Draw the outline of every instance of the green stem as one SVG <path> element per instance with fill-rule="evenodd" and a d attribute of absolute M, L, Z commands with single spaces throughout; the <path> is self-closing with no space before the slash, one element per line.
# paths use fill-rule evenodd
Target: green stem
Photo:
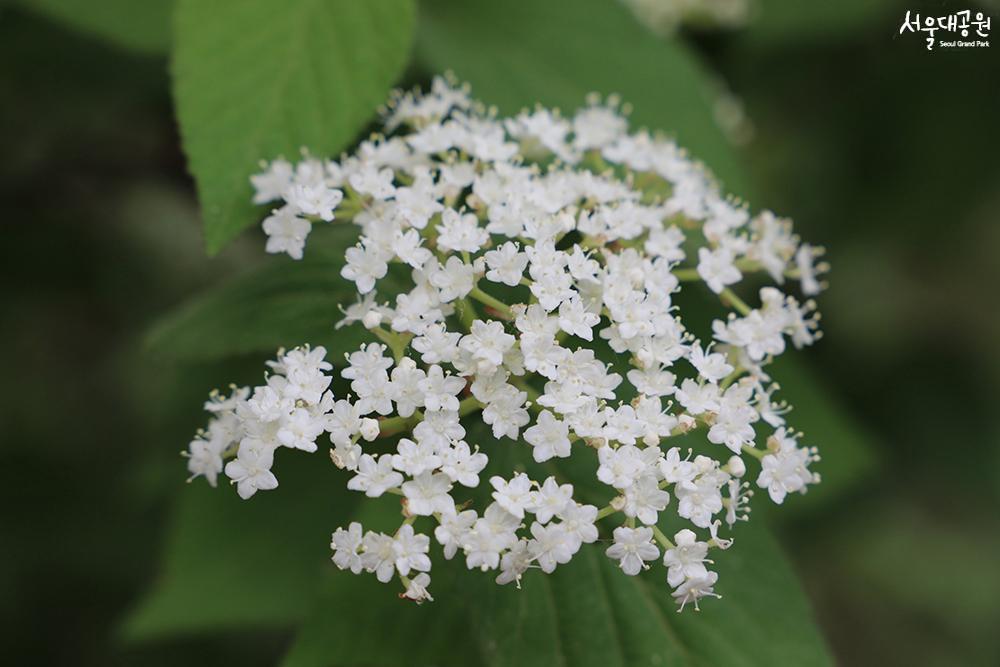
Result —
<path fill-rule="evenodd" d="M 475 308 L 467 296 L 456 303 L 456 312 L 465 330 L 471 332 L 472 324 L 477 318 Z"/>
<path fill-rule="evenodd" d="M 675 277 L 677 277 L 679 281 L 685 282 L 698 281 L 702 279 L 696 268 L 679 268 L 672 271 Z"/>
<path fill-rule="evenodd" d="M 751 455 L 761 461 L 767 454 L 766 450 L 761 450 L 749 445 L 742 445 L 742 451 Z"/>
<path fill-rule="evenodd" d="M 733 307 L 744 316 L 748 315 L 753 310 L 728 287 L 723 289 L 719 295 L 723 302 Z"/>
<path fill-rule="evenodd" d="M 672 542 L 662 531 L 658 526 L 654 525 L 653 524 L 652 528 L 656 541 L 660 543 L 665 549 L 672 549 L 676 547 Z"/>
<path fill-rule="evenodd" d="M 401 334 L 387 330 L 381 327 L 377 327 L 371 330 L 378 338 L 390 348 L 396 362 L 399 362 L 405 354 L 405 351 L 409 343 L 412 338 L 412 334 Z"/>
<path fill-rule="evenodd" d="M 515 318 L 512 309 L 505 303 L 481 290 L 478 286 L 475 286 L 469 294 L 470 297 L 483 304 L 495 311 L 504 318 L 509 320 Z"/>
<path fill-rule="evenodd" d="M 424 417 L 423 413 L 418 410 L 412 416 L 404 418 L 397 416 L 380 420 L 379 424 L 380 429 L 378 438 L 388 437 L 412 430 L 418 424 L 422 421 Z M 464 416 L 483 408 L 483 404 L 473 396 L 469 396 L 459 402 L 459 415 Z"/>
<path fill-rule="evenodd" d="M 615 513 L 620 510 L 616 509 L 610 504 L 603 508 L 597 513 L 596 520 L 600 520 L 609 516 Z"/>

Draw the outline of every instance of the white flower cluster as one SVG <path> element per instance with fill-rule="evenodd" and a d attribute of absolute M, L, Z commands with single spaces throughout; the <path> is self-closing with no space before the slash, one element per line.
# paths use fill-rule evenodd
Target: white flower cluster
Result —
<path fill-rule="evenodd" d="M 805 296 L 820 291 L 818 251 L 793 236 L 790 223 L 766 211 L 752 217 L 745 206 L 723 196 L 707 172 L 669 140 L 643 130 L 631 134 L 617 101 L 593 99 L 570 119 L 542 107 L 502 120 L 470 99 L 467 89 L 439 77 L 429 93 L 396 93 L 385 116 L 388 135 L 373 138 L 339 161 L 274 161 L 253 179 L 257 202 L 282 202 L 263 223 L 269 250 L 300 258 L 310 226 L 324 220 L 358 225 L 359 243 L 347 251 L 342 274 L 361 294 L 338 326 L 360 322 L 374 337 L 333 368 L 322 347 L 280 352 L 264 385 L 211 398 L 211 424 L 189 445 L 189 471 L 214 483 L 223 469 L 244 499 L 279 484 L 270 468 L 280 446 L 314 452 L 321 435 L 330 438 L 332 462 L 349 473 L 346 487 L 374 498 L 391 493 L 402 499 L 403 522 L 391 535 L 353 524 L 332 534 L 333 561 L 339 568 L 373 573 L 384 583 L 399 575 L 409 599 L 428 599 L 431 535 L 447 560 L 461 554 L 469 568 L 497 571 L 497 583 L 519 582 L 529 567 L 550 573 L 588 544 L 609 540 L 605 553 L 633 576 L 660 558 L 680 607 L 715 594 L 709 549 L 730 546 L 718 530 L 747 517 L 747 457 L 760 461 L 756 482 L 777 504 L 819 480 L 808 468 L 819 457 L 783 424 L 787 405 L 771 400 L 777 387 L 763 369 L 788 346 L 807 346 L 818 337 L 814 307 L 768 285 L 759 289 L 760 307 L 751 308 L 730 289 L 748 275 L 780 285 L 796 278 Z M 686 330 L 673 300 L 683 284 L 704 285 L 735 311 L 712 323 L 712 340 L 701 341 Z M 490 501 L 480 508 L 467 506 L 498 446 L 523 448 L 533 462 L 487 476 Z M 606 507 L 579 502 L 559 466 L 565 458 L 608 487 Z M 466 439 L 470 419 L 491 428 L 493 440 Z M 333 372 L 350 383 L 350 392 L 338 399 L 330 390 Z M 698 453 L 671 443 L 684 434 L 699 439 Z M 669 538 L 659 524 L 681 523 Z"/>

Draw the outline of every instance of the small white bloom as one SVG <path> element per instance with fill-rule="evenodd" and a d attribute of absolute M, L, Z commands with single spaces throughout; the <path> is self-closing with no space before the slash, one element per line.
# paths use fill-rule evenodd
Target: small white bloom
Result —
<path fill-rule="evenodd" d="M 615 529 L 613 533 L 614 544 L 606 550 L 606 555 L 613 560 L 618 560 L 619 566 L 626 575 L 635 576 L 645 567 L 644 563 L 659 558 L 659 549 L 652 542 L 653 532 L 651 528 L 641 527 L 634 529 L 622 526 Z"/>
<path fill-rule="evenodd" d="M 311 230 L 312 224 L 308 220 L 298 217 L 293 209 L 288 206 L 275 211 L 263 221 L 262 227 L 268 238 L 265 249 L 269 253 L 286 253 L 294 259 L 298 260 L 302 259 L 307 236 Z"/>

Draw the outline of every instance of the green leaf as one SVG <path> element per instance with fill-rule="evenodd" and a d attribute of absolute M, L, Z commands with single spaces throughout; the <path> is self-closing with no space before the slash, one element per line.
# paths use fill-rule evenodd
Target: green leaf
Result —
<path fill-rule="evenodd" d="M 897 30 L 905 12 L 900 11 L 897 18 L 889 18 L 896 3 L 885 0 L 841 0 L 835 3 L 808 3 L 795 0 L 759 0 L 755 9 L 750 15 L 750 20 L 745 35 L 748 42 L 763 44 L 786 44 L 838 39 L 844 39 L 845 34 L 861 31 L 868 24 L 884 19 L 894 23 Z"/>
<path fill-rule="evenodd" d="M 735 150 L 716 123 L 713 113 L 716 93 L 705 68 L 681 42 L 660 40 L 640 25 L 622 3 L 609 0 L 579 0 L 571 4 L 530 0 L 489 1 L 485 0 L 436 0 L 422 4 L 417 52 L 424 66 L 435 71 L 453 70 L 460 78 L 471 82 L 475 96 L 509 114 L 539 102 L 569 111 L 583 105 L 588 92 L 617 93 L 633 105 L 632 123 L 674 134 L 679 142 L 710 167 L 731 192 L 746 194 Z"/>
<path fill-rule="evenodd" d="M 339 309 L 356 301 L 357 294 L 353 284 L 340 276 L 345 249 L 357 242 L 358 230 L 353 224 L 335 223 L 313 232 L 303 260 L 295 261 L 285 257 L 275 257 L 229 282 L 207 292 L 168 315 L 154 326 L 147 337 L 147 343 L 154 354 L 186 361 L 207 361 L 253 353 L 272 353 L 280 347 L 290 348 L 300 344 L 323 345 L 328 348 L 328 358 L 334 359 L 371 337 L 358 323 L 335 331 L 334 324 L 343 316 Z"/>
<path fill-rule="evenodd" d="M 495 585 L 492 574 L 466 571 L 460 563 L 435 564 L 431 589 L 436 601 L 419 606 L 398 599 L 391 587 L 343 572 L 332 576 L 322 599 L 309 621 L 304 625 L 285 662 L 285 667 L 318 667 L 328 665 L 488 665 L 492 667 L 549 667 L 553 665 L 607 667 L 639 665 L 792 665 L 803 666 L 832 664 L 825 645 L 812 620 L 809 607 L 790 567 L 763 524 L 742 527 L 736 531 L 738 545 L 716 557 L 724 600 L 706 600 L 700 612 L 677 613 L 661 568 L 640 577 L 628 577 L 601 553 L 600 545 L 585 546 L 570 563 L 547 575 L 532 571 L 525 576 L 521 589 Z"/>
<path fill-rule="evenodd" d="M 810 467 L 822 475 L 822 482 L 810 488 L 808 494 L 790 496 L 775 515 L 777 519 L 795 517 L 818 509 L 856 488 L 869 479 L 880 465 L 873 435 L 859 423 L 802 356 L 808 357 L 808 353 L 791 350 L 776 360 L 768 370 L 781 387 L 777 397 L 787 399 L 794 408 L 785 416 L 789 426 L 806 434 L 802 444 L 818 447 L 822 459 Z"/>
<path fill-rule="evenodd" d="M 170 39 L 170 17 L 173 7 L 173 0 L 20 0 L 20 5 L 65 24 L 81 32 L 99 37 L 121 47 L 142 53 L 163 54 L 168 50 Z"/>
<path fill-rule="evenodd" d="M 275 471 L 281 485 L 276 491 L 259 493 L 248 501 L 241 500 L 220 475 L 220 488 L 212 489 L 200 478 L 182 490 L 169 530 L 162 569 L 150 592 L 127 618 L 121 631 L 125 639 L 136 641 L 194 632 L 294 624 L 309 610 L 328 563 L 328 534 L 345 520 L 357 502 L 356 494 L 348 495 L 336 470 L 321 452 L 310 456 L 301 452 L 285 451 L 278 454 Z M 178 460 L 178 479 L 183 473 L 183 461 Z"/>
<path fill-rule="evenodd" d="M 367 124 L 406 64 L 412 39 L 414 10 L 411 0 L 282 0 L 227 0 L 219 2 L 180 0 L 176 11 L 173 68 L 177 113 L 189 168 L 196 181 L 204 217 L 206 245 L 209 253 L 215 253 L 229 240 L 261 217 L 251 204 L 249 176 L 257 170 L 259 161 L 280 156 L 295 158 L 303 146 L 321 156 L 336 154 L 347 146 Z"/>

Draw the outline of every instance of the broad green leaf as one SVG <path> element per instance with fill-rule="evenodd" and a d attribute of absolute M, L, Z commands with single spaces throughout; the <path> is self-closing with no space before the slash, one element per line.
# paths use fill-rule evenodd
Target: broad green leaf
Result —
<path fill-rule="evenodd" d="M 392 586 L 380 585 L 369 575 L 334 574 L 315 612 L 303 627 L 286 660 L 285 667 L 318 667 L 328 665 L 423 665 L 512 667 L 669 665 L 800 666 L 832 664 L 824 643 L 812 620 L 810 608 L 785 558 L 762 523 L 737 529 L 737 545 L 716 557 L 723 600 L 706 600 L 700 613 L 690 610 L 678 615 L 661 567 L 641 577 L 628 577 L 604 556 L 599 545 L 585 546 L 572 561 L 549 576 L 533 570 L 525 576 L 521 588 L 496 586 L 490 573 L 466 571 L 461 564 L 436 561 L 431 588 L 435 601 L 419 606 L 397 598 Z"/>
<path fill-rule="evenodd" d="M 302 618 L 310 610 L 317 586 L 327 566 L 329 533 L 350 515 L 358 498 L 346 492 L 341 478 L 322 450 L 312 455 L 290 450 L 278 452 L 275 469 L 280 485 L 275 491 L 258 493 L 248 501 L 241 500 L 220 475 L 220 488 L 212 489 L 200 478 L 182 490 L 167 536 L 161 572 L 147 596 L 127 618 L 121 632 L 126 639 L 143 640 L 186 633 L 228 629 L 247 629 L 260 626 L 289 626 Z M 183 460 L 177 459 L 178 481 L 184 473 Z"/>
<path fill-rule="evenodd" d="M 621 3 L 609 0 L 580 0 L 570 3 L 511 0 L 502 3 L 485 0 L 435 0 L 422 4 L 418 37 L 418 57 L 427 68 L 436 71 L 451 70 L 472 84 L 474 96 L 510 114 L 537 103 L 559 107 L 567 113 L 584 104 L 586 94 L 595 91 L 604 95 L 617 93 L 634 106 L 631 123 L 672 134 L 699 159 L 703 160 L 733 193 L 746 194 L 735 151 L 714 119 L 715 92 L 706 69 L 682 42 L 661 40 L 642 27 Z"/>
<path fill-rule="evenodd" d="M 369 335 L 358 323 L 335 331 L 334 325 L 343 316 L 339 309 L 356 301 L 357 293 L 353 284 L 340 276 L 345 249 L 357 241 L 359 231 L 354 225 L 335 223 L 312 233 L 303 261 L 295 261 L 283 256 L 269 259 L 260 266 L 198 297 L 167 316 L 154 326 L 147 339 L 149 347 L 157 355 L 191 361 L 203 361 L 261 352 L 270 354 L 280 347 L 290 348 L 301 344 L 326 345 L 331 359 L 369 339 Z"/>
<path fill-rule="evenodd" d="M 82 32 L 99 37 L 124 48 L 142 53 L 163 54 L 168 50 L 170 39 L 170 17 L 175 0 L 20 0 L 21 5 Z"/>
<path fill-rule="evenodd" d="M 414 11 L 411 0 L 283 0 L 227 0 L 215 2 L 180 0 L 176 11 L 173 68 L 177 114 L 190 171 L 195 178 L 204 217 L 206 246 L 211 254 L 261 216 L 250 203 L 252 192 L 248 177 L 257 170 L 259 161 L 283 155 L 294 160 L 303 146 L 323 157 L 343 150 L 369 122 L 406 64 L 412 38 Z"/>

